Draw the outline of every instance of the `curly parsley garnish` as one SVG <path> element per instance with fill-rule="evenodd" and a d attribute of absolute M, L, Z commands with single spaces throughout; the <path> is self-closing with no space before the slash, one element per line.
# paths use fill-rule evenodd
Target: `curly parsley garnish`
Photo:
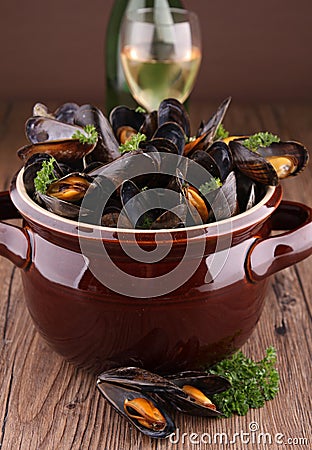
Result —
<path fill-rule="evenodd" d="M 203 184 L 199 187 L 199 190 L 203 196 L 204 196 L 217 189 L 221 187 L 222 185 L 222 183 L 220 179 L 218 178 L 214 178 L 212 177 L 211 179 Z"/>
<path fill-rule="evenodd" d="M 55 158 L 51 156 L 51 158 L 47 161 L 43 161 L 42 166 L 42 168 L 38 171 L 34 180 L 34 185 L 37 193 L 45 194 L 49 185 L 54 181 L 57 180 L 57 179 L 54 172 L 55 171 L 54 164 L 56 162 Z"/>
<path fill-rule="evenodd" d="M 221 140 L 227 138 L 229 136 L 229 132 L 226 130 L 225 129 L 222 123 L 217 127 L 216 133 L 214 137 L 214 141 Z"/>
<path fill-rule="evenodd" d="M 138 132 L 139 133 L 135 134 L 123 144 L 122 143 L 119 147 L 119 151 L 122 153 L 134 151 L 138 149 L 139 147 L 140 142 L 141 142 L 145 141 L 147 137 L 146 136 L 145 134 Z"/>
<path fill-rule="evenodd" d="M 256 151 L 259 147 L 267 147 L 271 145 L 272 143 L 276 142 L 280 142 L 280 138 L 278 136 L 268 132 L 259 132 L 242 141 L 242 144 L 250 150 L 252 151 Z"/>
<path fill-rule="evenodd" d="M 248 412 L 249 408 L 259 408 L 264 406 L 265 401 L 273 399 L 279 391 L 279 375 L 277 369 L 274 367 L 276 363 L 276 352 L 275 348 L 271 346 L 266 351 L 266 355 L 261 361 L 255 362 L 248 358 L 240 351 L 235 354 L 230 358 L 220 362 L 209 372 L 215 374 L 224 376 L 231 382 L 232 387 L 226 391 L 212 396 L 219 410 L 223 412 L 226 417 L 230 417 L 235 413 L 239 415 L 244 415 Z"/>
<path fill-rule="evenodd" d="M 94 144 L 96 143 L 98 138 L 98 134 L 94 125 L 85 125 L 84 130 L 85 134 L 78 130 L 72 135 L 72 139 L 79 139 L 80 142 L 84 144 Z"/>

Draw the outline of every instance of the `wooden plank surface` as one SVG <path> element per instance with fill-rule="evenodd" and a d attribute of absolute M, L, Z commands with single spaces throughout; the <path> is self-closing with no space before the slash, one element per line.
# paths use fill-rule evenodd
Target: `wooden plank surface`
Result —
<path fill-rule="evenodd" d="M 217 433 L 224 433 L 223 438 L 229 441 L 227 448 L 244 449 L 253 448 L 312 448 L 311 410 L 312 303 L 311 258 L 279 273 L 271 279 L 264 310 L 257 328 L 242 350 L 254 359 L 261 359 L 268 345 L 274 345 L 278 353 L 278 367 L 281 379 L 280 393 L 277 398 L 267 403 L 263 409 L 250 410 L 247 416 L 213 420 L 177 415 L 175 420 L 180 433 L 179 443 L 171 443 L 167 440 L 151 440 L 133 429 L 113 411 L 96 390 L 94 377 L 69 365 L 49 349 L 35 331 L 25 307 L 19 271 L 7 260 L 0 258 L 1 289 L 0 294 L 0 333 L 1 338 L 0 369 L 0 449 L 17 449 L 62 449 L 143 450 L 224 448 Z M 225 122 L 231 132 L 241 134 L 264 130 L 275 132 L 285 138 L 292 138 L 304 142 L 308 148 L 312 148 L 312 105 L 238 105 L 234 103 L 231 107 Z M 26 143 L 23 130 L 25 119 L 31 114 L 31 102 L 9 104 L 0 104 L 0 190 L 7 189 L 12 176 L 20 164 L 15 155 L 16 149 Z M 303 202 L 312 206 L 312 170 L 310 162 L 309 168 L 297 178 L 284 183 L 284 197 Z M 191 113 L 193 123 L 198 124 L 201 118 L 208 118 L 216 105 L 192 104 Z M 259 426 L 257 431 L 249 435 L 237 436 L 234 433 L 250 433 L 250 426 Z M 209 434 L 218 444 L 209 445 L 200 441 L 207 439 Z M 279 432 L 282 436 L 276 438 L 286 442 L 289 437 L 293 442 L 281 445 L 274 440 Z M 259 444 L 252 443 L 252 439 L 261 439 Z M 268 433 L 262 439 L 258 433 Z M 235 437 L 236 443 L 230 443 Z M 198 437 L 190 434 L 197 433 Z"/>

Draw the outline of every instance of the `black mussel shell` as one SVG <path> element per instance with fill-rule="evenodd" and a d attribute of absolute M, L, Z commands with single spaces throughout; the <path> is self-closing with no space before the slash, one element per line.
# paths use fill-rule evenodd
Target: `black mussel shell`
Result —
<path fill-rule="evenodd" d="M 197 137 L 205 135 L 207 140 L 211 142 L 212 143 L 214 137 L 219 126 L 222 122 L 231 101 L 231 97 L 228 97 L 220 104 L 217 110 L 213 116 L 206 122 L 202 121 L 198 129 L 197 136 Z"/>
<path fill-rule="evenodd" d="M 131 223 L 134 228 L 143 229 L 149 229 L 151 225 L 159 214 L 158 196 L 155 190 L 147 190 L 141 191 L 132 180 L 125 180 L 122 184 L 120 190 L 120 195 L 123 208 L 121 214 L 126 214 Z"/>
<path fill-rule="evenodd" d="M 180 126 L 184 132 L 185 136 L 190 137 L 190 120 L 188 114 L 185 109 L 183 105 L 177 100 L 173 98 L 169 98 L 163 100 L 160 104 L 158 110 L 158 125 L 160 126 L 168 122 L 173 122 Z"/>
<path fill-rule="evenodd" d="M 272 164 L 280 180 L 289 176 L 295 176 L 301 172 L 306 167 L 309 158 L 308 151 L 301 143 L 289 141 L 285 142 L 282 141 L 277 143 L 273 143 L 268 147 L 261 147 L 257 149 L 257 153 L 263 157 Z"/>
<path fill-rule="evenodd" d="M 139 133 L 145 134 L 147 138 L 147 140 L 150 140 L 154 134 L 158 127 L 158 115 L 157 111 L 153 111 L 151 112 L 146 114 L 144 122 L 141 127 L 139 131 L 141 132 Z"/>
<path fill-rule="evenodd" d="M 210 221 L 218 221 L 227 219 L 234 216 L 239 212 L 237 195 L 236 178 L 235 174 L 232 170 L 222 185 L 217 191 L 211 204 L 211 210 L 209 216 Z"/>
<path fill-rule="evenodd" d="M 43 206 L 49 211 L 58 215 L 65 218 L 74 219 L 78 218 L 79 214 L 83 214 L 83 210 L 78 205 L 61 200 L 55 197 L 52 197 L 48 195 L 39 193 L 37 191 L 36 196 L 36 201 Z"/>
<path fill-rule="evenodd" d="M 65 139 L 67 140 L 53 141 L 42 142 L 35 144 L 30 144 L 23 147 L 19 149 L 17 153 L 20 159 L 25 161 L 29 159 L 32 155 L 39 153 L 44 153 L 48 154 L 53 157 L 59 162 L 69 163 L 73 163 L 77 162 L 90 153 L 94 149 L 94 144 L 82 144 L 79 140 L 75 139 Z"/>
<path fill-rule="evenodd" d="M 183 130 L 180 126 L 173 122 L 166 122 L 157 129 L 151 141 L 154 145 L 158 148 L 156 143 L 158 139 L 164 139 L 172 142 L 175 146 L 179 155 L 183 154 L 185 143 L 185 138 Z"/>
<path fill-rule="evenodd" d="M 139 388 L 145 392 L 157 392 L 166 390 L 174 392 L 180 392 L 175 383 L 159 375 L 137 367 L 122 367 L 120 368 L 114 369 L 104 372 L 99 375 L 98 379 L 107 383 L 111 383 L 126 386 L 132 388 Z"/>
<path fill-rule="evenodd" d="M 56 109 L 54 113 L 55 119 L 61 122 L 70 124 L 74 124 L 74 119 L 77 109 L 78 111 L 79 105 L 71 102 L 67 102 L 62 105 Z"/>
<path fill-rule="evenodd" d="M 257 153 L 253 152 L 241 144 L 240 142 L 234 140 L 229 143 L 229 145 L 233 155 L 234 164 L 237 169 L 248 177 L 256 181 L 265 185 L 269 185 L 276 186 L 279 182 L 277 174 L 273 166 L 263 157 Z"/>
<path fill-rule="evenodd" d="M 168 397 L 179 411 L 187 414 L 214 417 L 223 415 L 210 400 L 209 396 L 222 392 L 230 388 L 231 384 L 226 378 L 216 375 L 195 372 L 182 372 L 182 373 L 169 376 L 168 378 L 181 388 L 183 394 L 179 393 L 168 393 Z"/>
<path fill-rule="evenodd" d="M 204 168 L 211 175 L 216 178 L 222 179 L 221 172 L 222 168 L 219 167 L 214 159 L 210 155 L 210 154 L 205 151 L 201 150 L 197 150 L 191 155 L 190 159 Z M 189 167 L 187 179 L 192 179 L 192 178 L 196 179 L 196 173 L 192 174 L 192 171 L 197 171 L 197 167 L 192 165 Z M 205 180 L 201 180 L 198 184 L 202 184 Z"/>
<path fill-rule="evenodd" d="M 91 105 L 87 104 L 79 107 L 75 114 L 75 124 L 85 127 L 87 125 L 94 125 L 98 134 L 98 140 L 96 146 L 93 151 L 92 155 L 88 156 L 88 162 L 97 161 L 105 163 L 112 161 L 120 156 L 119 145 L 112 128 L 108 120 L 99 109 Z"/>
<path fill-rule="evenodd" d="M 42 162 L 50 160 L 51 156 L 45 153 L 38 153 L 31 156 L 27 161 L 24 167 L 23 178 L 24 185 L 27 192 L 31 198 L 35 194 L 35 190 L 34 181 L 36 177 L 38 172 L 42 169 Z M 54 174 L 55 178 L 59 178 L 63 177 L 65 173 L 58 163 L 55 160 L 53 164 L 54 170 Z"/>
<path fill-rule="evenodd" d="M 96 385 L 104 397 L 118 413 L 124 417 L 141 432 L 150 437 L 155 438 L 165 438 L 175 431 L 175 424 L 164 408 L 164 403 L 156 394 L 152 397 L 138 389 L 104 381 L 99 378 Z M 136 405 L 140 406 L 137 409 Z"/>
<path fill-rule="evenodd" d="M 177 374 L 169 375 L 167 378 L 174 383 L 180 387 L 183 387 L 184 384 L 192 385 L 200 389 L 204 390 L 207 395 L 212 395 L 223 392 L 231 387 L 230 381 L 226 378 L 218 375 L 212 374 L 202 371 L 185 371 Z"/>
<path fill-rule="evenodd" d="M 142 150 L 142 149 L 124 154 L 117 159 L 105 165 L 100 166 L 88 172 L 90 176 L 95 177 L 99 175 L 102 175 L 111 180 L 118 189 L 125 179 L 132 179 L 141 188 L 149 185 L 153 180 L 153 175 L 159 174 L 160 165 L 161 161 L 160 160 L 159 153 L 151 145 L 148 149 Z"/>
<path fill-rule="evenodd" d="M 71 139 L 74 134 L 78 131 L 84 134 L 83 128 L 66 123 L 63 123 L 55 119 L 48 117 L 32 117 L 27 120 L 25 126 L 25 132 L 28 139 L 32 144 L 35 144 L 48 141 L 57 141 Z"/>
<path fill-rule="evenodd" d="M 126 139 L 122 138 L 123 131 L 126 128 L 133 130 L 133 133 L 137 133 L 139 131 L 145 120 L 144 114 L 133 109 L 131 109 L 126 106 L 116 106 L 111 112 L 109 118 L 111 125 L 115 135 L 120 143 L 124 143 Z"/>
<path fill-rule="evenodd" d="M 260 188 L 264 185 L 258 185 L 255 181 L 246 176 L 240 172 L 236 172 L 237 192 L 237 196 L 239 207 L 239 212 L 241 213 L 248 210 L 259 202 L 264 193 L 264 189 Z"/>
<path fill-rule="evenodd" d="M 196 137 L 196 139 L 189 142 L 185 145 L 184 154 L 185 156 L 190 155 L 197 150 L 207 150 L 213 143 L 216 132 L 223 119 L 230 102 L 231 98 L 230 97 L 222 102 L 217 111 L 211 118 L 207 123 L 202 121 L 198 130 Z"/>
<path fill-rule="evenodd" d="M 233 169 L 233 157 L 230 149 L 228 145 L 221 141 L 217 141 L 209 147 L 208 151 L 209 155 L 215 162 L 219 170 L 220 178 L 222 182 L 226 179 L 229 174 Z"/>

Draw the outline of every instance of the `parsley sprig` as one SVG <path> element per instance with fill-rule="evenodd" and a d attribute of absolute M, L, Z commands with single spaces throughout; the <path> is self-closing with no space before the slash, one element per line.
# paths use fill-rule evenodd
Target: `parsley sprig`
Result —
<path fill-rule="evenodd" d="M 273 399 L 278 392 L 279 386 L 279 375 L 277 369 L 274 367 L 276 363 L 276 352 L 275 348 L 271 346 L 266 351 L 266 355 L 261 361 L 255 362 L 248 358 L 240 351 L 235 354 L 230 358 L 222 361 L 213 367 L 210 373 L 221 375 L 227 378 L 231 382 L 232 387 L 226 391 L 215 395 L 213 397 L 218 409 L 222 411 L 226 417 L 230 417 L 235 413 L 239 415 L 244 415 L 248 413 L 249 408 L 259 408 L 264 406 L 265 401 Z"/>
<path fill-rule="evenodd" d="M 141 142 L 145 141 L 147 137 L 146 136 L 145 134 L 138 132 L 139 133 L 135 134 L 123 144 L 122 143 L 119 147 L 119 151 L 122 153 L 134 151 L 138 149 L 139 147 L 140 142 Z"/>
<path fill-rule="evenodd" d="M 42 167 L 39 171 L 38 171 L 34 180 L 34 185 L 37 193 L 45 194 L 49 185 L 58 178 L 55 175 L 55 170 L 54 163 L 57 163 L 56 162 L 55 158 L 51 156 L 50 160 L 44 161 L 43 160 Z"/>
<path fill-rule="evenodd" d="M 222 123 L 217 127 L 216 133 L 214 137 L 214 141 L 221 140 L 227 138 L 229 136 L 229 132 L 225 129 Z"/>
<path fill-rule="evenodd" d="M 204 196 L 217 189 L 221 187 L 222 185 L 222 183 L 220 179 L 211 177 L 211 179 L 203 184 L 199 187 L 199 190 L 203 196 Z"/>
<path fill-rule="evenodd" d="M 94 144 L 96 143 L 98 138 L 98 134 L 94 125 L 88 125 L 84 126 L 84 132 L 86 133 L 82 133 L 79 129 L 72 135 L 72 139 L 78 139 L 81 143 L 85 144 Z"/>
<path fill-rule="evenodd" d="M 271 145 L 272 143 L 276 142 L 280 142 L 280 138 L 276 135 L 271 134 L 273 133 L 267 132 L 260 132 L 251 136 L 247 139 L 246 139 L 242 142 L 245 147 L 252 151 L 256 151 L 259 147 L 267 147 Z"/>

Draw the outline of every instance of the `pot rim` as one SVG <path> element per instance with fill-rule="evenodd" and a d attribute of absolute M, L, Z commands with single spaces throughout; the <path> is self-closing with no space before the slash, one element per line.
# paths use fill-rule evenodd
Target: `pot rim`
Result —
<path fill-rule="evenodd" d="M 15 176 L 12 180 L 10 188 L 10 193 L 11 199 L 15 206 L 26 221 L 49 229 L 53 232 L 59 232 L 77 236 L 81 230 L 87 234 L 89 238 L 98 237 L 101 231 L 101 237 L 107 239 L 118 240 L 120 236 L 129 236 L 144 237 L 144 241 L 155 240 L 151 239 L 156 235 L 164 237 L 169 237 L 173 240 L 187 234 L 187 236 L 217 237 L 252 227 L 257 224 L 265 221 L 278 206 L 282 198 L 282 189 L 281 185 L 267 187 L 267 192 L 260 202 L 248 210 L 231 218 L 211 223 L 176 229 L 145 230 L 108 227 L 83 223 L 62 217 L 54 213 L 47 211 L 31 199 L 27 193 L 23 182 L 23 178 L 24 167 Z"/>

